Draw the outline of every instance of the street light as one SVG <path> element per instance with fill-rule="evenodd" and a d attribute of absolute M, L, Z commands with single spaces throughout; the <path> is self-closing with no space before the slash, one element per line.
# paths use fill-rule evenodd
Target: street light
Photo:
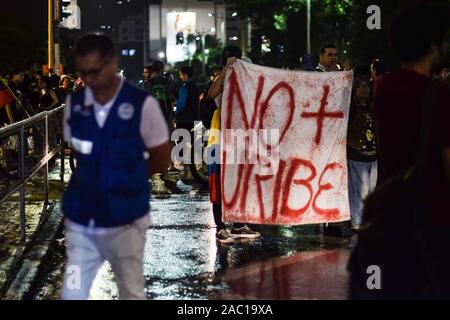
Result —
<path fill-rule="evenodd" d="M 213 17 L 215 18 L 215 24 L 214 22 L 215 27 L 217 25 L 217 21 L 216 19 L 220 19 L 220 32 L 221 38 L 224 42 L 226 41 L 225 30 L 225 20 L 226 16 L 222 14 L 212 13 L 211 12 L 207 14 L 209 17 Z M 216 38 L 218 38 L 216 31 L 217 29 L 214 27 L 212 27 L 211 30 L 211 32 L 216 33 Z"/>

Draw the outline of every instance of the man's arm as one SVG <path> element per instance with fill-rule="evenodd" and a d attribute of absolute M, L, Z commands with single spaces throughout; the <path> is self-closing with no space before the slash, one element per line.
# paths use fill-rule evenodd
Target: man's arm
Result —
<path fill-rule="evenodd" d="M 52 90 L 49 90 L 50 97 L 52 98 L 52 103 L 48 106 L 48 110 L 52 110 L 60 104 L 59 98 L 57 96 L 54 90 L 50 89 Z"/>
<path fill-rule="evenodd" d="M 224 68 L 217 77 L 214 81 L 210 87 L 208 91 L 208 95 L 213 99 L 217 98 L 222 91 L 223 91 L 223 87 L 226 73 L 226 68 Z"/>
<path fill-rule="evenodd" d="M 443 164 L 444 171 L 447 182 L 449 182 L 450 184 L 450 147 L 445 147 L 447 148 L 442 148 L 441 151 L 442 156 Z"/>
<path fill-rule="evenodd" d="M 153 148 L 148 149 L 150 156 L 148 163 L 149 167 L 149 175 L 151 176 L 154 174 L 163 172 L 163 170 L 167 168 L 169 164 L 170 160 L 170 153 L 171 151 L 169 143 L 165 143 L 161 145 Z"/>
<path fill-rule="evenodd" d="M 150 176 L 156 173 L 162 172 L 163 170 L 168 168 L 170 157 L 169 133 L 168 128 L 160 107 L 155 99 L 151 97 L 148 97 L 144 104 L 141 120 L 140 131 L 142 137 L 149 154 L 148 167 Z"/>
<path fill-rule="evenodd" d="M 208 91 L 208 95 L 213 99 L 215 99 L 222 93 L 226 74 L 227 69 L 230 68 L 237 61 L 235 57 L 231 57 L 227 59 L 227 63 L 226 65 L 218 76 L 214 81 Z"/>

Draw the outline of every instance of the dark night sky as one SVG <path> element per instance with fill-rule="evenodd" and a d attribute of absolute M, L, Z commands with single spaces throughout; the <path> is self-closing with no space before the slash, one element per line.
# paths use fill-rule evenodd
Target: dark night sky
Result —
<path fill-rule="evenodd" d="M 12 1 L 1 1 L 1 8 L 0 15 L 1 19 L 0 20 L 2 25 L 20 22 L 22 24 L 39 26 L 42 22 L 44 25 L 47 17 L 47 0 L 16 0 Z"/>
<path fill-rule="evenodd" d="M 3 75 L 8 72 L 17 65 L 21 65 L 25 60 L 31 58 L 35 60 L 40 64 L 45 63 L 46 59 L 47 41 L 47 0 L 2 0 L 0 14 L 0 74 Z M 120 18 L 130 15 L 143 12 L 144 4 L 156 1 L 140 0 L 132 0 L 128 2 L 124 0 L 122 5 L 117 5 L 116 0 L 78 0 L 78 4 L 82 11 L 81 19 L 82 31 L 93 31 L 102 24 L 108 24 L 113 25 L 117 24 Z M 97 9 L 100 4 L 103 8 L 101 10 Z"/>
<path fill-rule="evenodd" d="M 32 58 L 41 63 L 45 61 L 47 30 L 47 0 L 34 0 L 30 1 L 22 0 L 15 0 L 13 1 L 2 1 L 0 15 L 0 74 L 4 74 L 16 66 L 21 64 L 28 58 Z"/>

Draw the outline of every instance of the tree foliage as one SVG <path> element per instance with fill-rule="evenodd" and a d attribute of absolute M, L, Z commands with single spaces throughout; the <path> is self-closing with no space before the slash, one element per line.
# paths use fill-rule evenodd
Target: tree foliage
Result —
<path fill-rule="evenodd" d="M 338 47 L 341 62 L 354 66 L 358 64 L 369 64 L 374 57 L 382 57 L 395 63 L 393 56 L 389 49 L 389 26 L 394 16 L 403 9 L 420 2 L 438 6 L 444 12 L 450 15 L 450 0 L 395 0 L 311 0 L 311 31 L 312 53 L 317 56 L 321 46 L 328 43 L 333 43 Z M 279 0 L 275 1 L 263 0 L 251 0 L 247 1 L 231 0 L 242 17 L 251 17 L 253 25 L 252 50 L 251 57 L 255 62 L 278 67 L 282 66 L 292 68 L 299 67 L 300 58 L 306 51 L 306 8 L 307 0 Z M 369 30 L 366 25 L 369 15 L 366 9 L 371 5 L 378 5 L 381 9 L 382 30 Z M 268 53 L 261 53 L 261 36 L 269 38 L 273 49 Z M 284 52 L 279 52 L 280 45 L 284 48 Z"/>

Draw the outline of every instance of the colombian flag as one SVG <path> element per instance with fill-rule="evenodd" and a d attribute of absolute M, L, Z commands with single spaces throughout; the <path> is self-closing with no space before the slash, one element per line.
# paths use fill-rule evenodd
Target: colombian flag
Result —
<path fill-rule="evenodd" d="M 6 84 L 3 79 L 0 78 L 0 108 L 1 108 L 15 100 L 15 98 Z"/>
<path fill-rule="evenodd" d="M 220 163 L 213 163 L 208 165 L 209 184 L 210 192 L 210 202 L 217 204 L 222 202 L 221 196 Z M 215 157 L 216 153 L 220 153 L 220 120 L 221 110 L 219 107 L 214 113 L 211 123 L 210 132 L 208 143 L 208 148 L 212 148 L 210 152 L 211 156 Z"/>

